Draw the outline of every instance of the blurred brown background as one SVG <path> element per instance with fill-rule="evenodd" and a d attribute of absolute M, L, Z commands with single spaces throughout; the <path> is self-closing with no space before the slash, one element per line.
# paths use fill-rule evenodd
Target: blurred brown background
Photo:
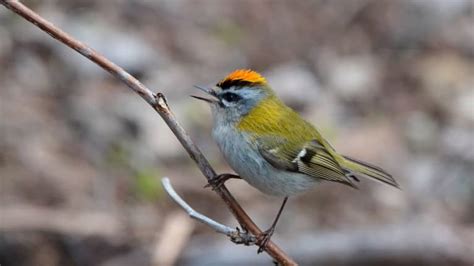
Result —
<path fill-rule="evenodd" d="M 190 98 L 194 84 L 211 85 L 236 68 L 251 68 L 263 73 L 282 98 L 318 127 L 340 152 L 375 163 L 392 173 L 401 185 L 402 191 L 364 180 L 357 191 L 332 183 L 324 183 L 305 194 L 290 199 L 273 239 L 303 265 L 472 265 L 474 261 L 474 34 L 473 2 L 468 0 L 243 1 L 142 0 L 126 1 L 24 1 L 43 16 L 129 71 L 149 87 L 165 93 L 177 117 L 219 172 L 229 171 L 210 135 L 211 126 L 210 111 L 206 105 Z M 271 265 L 268 255 L 256 255 L 256 247 L 236 246 L 206 227 L 190 220 L 166 195 L 160 186 L 160 178 L 168 175 L 176 189 L 195 209 L 230 226 L 238 225 L 214 192 L 202 188 L 206 181 L 161 119 L 145 102 L 106 72 L 4 8 L 0 7 L 0 265 L 166 265 Z M 228 187 L 262 229 L 269 226 L 280 205 L 280 199 L 265 196 L 242 181 L 230 181 Z"/>

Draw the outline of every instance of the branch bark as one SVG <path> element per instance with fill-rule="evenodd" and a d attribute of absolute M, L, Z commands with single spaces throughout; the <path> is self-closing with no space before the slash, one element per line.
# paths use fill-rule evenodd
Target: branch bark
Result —
<path fill-rule="evenodd" d="M 89 47 L 63 31 L 18 1 L 10 0 L 0 0 L 0 4 L 26 19 L 54 38 L 71 48 L 98 65 L 128 86 L 132 90 L 141 96 L 151 107 L 155 109 L 169 127 L 185 149 L 198 166 L 202 173 L 208 180 L 215 177 L 216 173 L 207 160 L 182 127 L 177 121 L 167 103 L 165 96 L 161 93 L 154 93 L 126 71 Z M 262 232 L 233 197 L 225 186 L 222 186 L 214 190 L 222 199 L 242 227 L 254 235 L 258 235 Z M 291 258 L 280 248 L 271 241 L 266 246 L 265 251 L 276 261 L 282 265 L 297 265 L 295 261 Z"/>

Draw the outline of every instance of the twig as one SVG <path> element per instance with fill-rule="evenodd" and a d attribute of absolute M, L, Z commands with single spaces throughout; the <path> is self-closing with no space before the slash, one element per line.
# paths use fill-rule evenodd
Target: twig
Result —
<path fill-rule="evenodd" d="M 182 199 L 176 192 L 173 188 L 168 178 L 164 177 L 161 182 L 165 190 L 168 194 L 180 207 L 184 209 L 187 214 L 192 218 L 202 223 L 207 225 L 213 229 L 217 232 L 228 236 L 232 242 L 237 243 L 235 244 L 254 245 L 256 242 L 256 237 L 248 233 L 237 228 L 232 228 L 217 222 L 202 214 L 197 212 Z"/>
<path fill-rule="evenodd" d="M 21 16 L 64 44 L 75 50 L 107 71 L 127 85 L 131 89 L 138 94 L 149 104 L 156 110 L 170 128 L 190 156 L 197 164 L 202 173 L 208 180 L 215 177 L 216 173 L 207 160 L 175 118 L 169 107 L 163 94 L 159 93 L 155 94 L 135 78 L 123 69 L 89 47 L 58 28 L 18 1 L 14 0 L 0 0 L 1 4 Z M 262 232 L 241 207 L 230 193 L 224 185 L 214 190 L 223 200 L 240 225 L 254 235 L 258 235 Z M 266 246 L 265 250 L 274 260 L 283 265 L 296 265 L 296 262 L 292 259 L 282 250 L 271 241 Z"/>

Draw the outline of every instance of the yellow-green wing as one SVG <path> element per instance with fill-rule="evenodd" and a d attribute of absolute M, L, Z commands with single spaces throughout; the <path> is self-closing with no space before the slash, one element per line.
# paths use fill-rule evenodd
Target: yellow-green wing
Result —
<path fill-rule="evenodd" d="M 292 143 L 281 137 L 270 136 L 261 138 L 257 140 L 259 151 L 263 158 L 276 168 L 283 170 L 302 173 L 307 175 L 313 177 L 335 182 L 343 183 L 352 187 L 356 187 L 350 178 L 346 175 L 347 173 L 330 154 L 323 145 L 315 140 L 299 143 Z"/>

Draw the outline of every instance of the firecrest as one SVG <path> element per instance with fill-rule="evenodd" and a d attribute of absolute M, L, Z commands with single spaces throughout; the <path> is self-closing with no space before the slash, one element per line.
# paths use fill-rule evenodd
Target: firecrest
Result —
<path fill-rule="evenodd" d="M 264 193 L 284 197 L 284 201 L 272 226 L 259 237 L 259 253 L 264 249 L 273 232 L 279 217 L 289 196 L 305 191 L 320 181 L 326 180 L 336 182 L 356 188 L 355 182 L 358 182 L 360 177 L 365 177 L 383 182 L 394 187 L 399 186 L 392 176 L 379 167 L 338 153 L 323 137 L 316 128 L 306 121 L 298 114 L 282 102 L 268 84 L 265 78 L 255 71 L 239 69 L 231 73 L 212 88 L 196 87 L 211 96 L 211 98 L 192 96 L 210 104 L 213 118 L 213 129 L 212 134 L 227 162 L 238 175 L 228 174 L 220 175 L 209 183 L 214 187 L 221 186 L 225 181 L 231 178 L 241 178 Z"/>

